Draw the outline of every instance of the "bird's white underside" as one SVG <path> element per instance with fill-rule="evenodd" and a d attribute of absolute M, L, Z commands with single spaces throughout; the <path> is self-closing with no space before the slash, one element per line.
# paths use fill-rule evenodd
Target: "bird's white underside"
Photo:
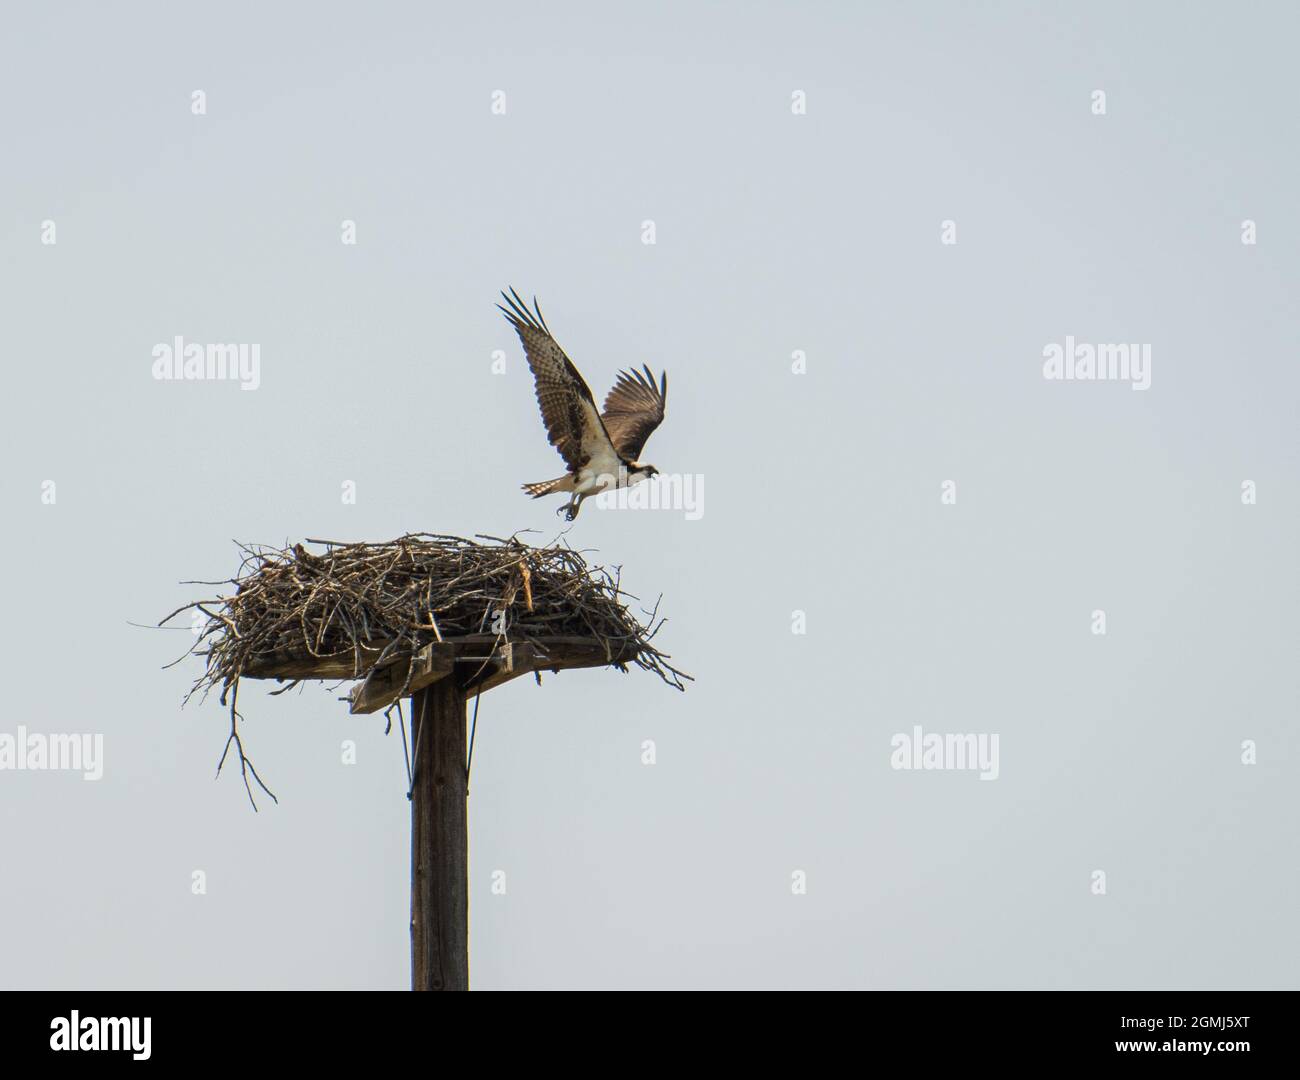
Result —
<path fill-rule="evenodd" d="M 572 480 L 572 487 L 568 489 L 583 495 L 592 494 L 618 486 L 623 465 L 619 456 L 606 434 L 598 412 L 592 402 L 584 401 L 582 449 L 588 459 L 587 463 Z M 629 478 L 623 477 L 622 481 L 625 485 Z"/>

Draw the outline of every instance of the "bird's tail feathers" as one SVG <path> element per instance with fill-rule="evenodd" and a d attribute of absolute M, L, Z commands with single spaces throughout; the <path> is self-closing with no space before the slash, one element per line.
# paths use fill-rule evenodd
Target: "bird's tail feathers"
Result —
<path fill-rule="evenodd" d="M 525 492 L 536 498 L 559 492 L 572 490 L 572 478 L 568 475 L 543 482 L 525 484 L 521 486 Z"/>

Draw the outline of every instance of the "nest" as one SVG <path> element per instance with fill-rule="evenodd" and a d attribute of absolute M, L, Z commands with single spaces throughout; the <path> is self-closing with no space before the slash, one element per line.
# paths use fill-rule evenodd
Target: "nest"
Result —
<path fill-rule="evenodd" d="M 378 544 L 307 540 L 325 550 L 314 554 L 300 544 L 285 549 L 239 544 L 244 557 L 236 577 L 210 585 L 235 585 L 234 593 L 184 605 L 159 624 L 191 610 L 207 617 L 187 654 L 203 657 L 205 666 L 184 700 L 217 689 L 230 710 L 230 732 L 217 769 L 218 775 L 233 746 L 254 809 L 252 781 L 275 800 L 246 755 L 239 730 L 238 687 L 242 678 L 267 678 L 290 682 L 278 694 L 307 679 L 363 680 L 350 695 L 355 707 L 376 679 L 383 685 L 379 705 L 396 701 L 419 685 L 417 671 L 429 678 L 428 656 L 434 648 L 468 665 L 455 676 L 466 692 L 489 685 L 490 663 L 509 678 L 517 645 L 529 650 L 528 671 L 584 666 L 641 667 L 680 691 L 689 678 L 651 643 L 664 623 L 654 607 L 643 622 L 631 613 L 625 601 L 637 599 L 621 589 L 620 570 L 588 565 L 581 553 L 563 544 L 537 548 L 517 540 L 482 536 L 474 540 L 421 532 Z"/>
<path fill-rule="evenodd" d="M 680 691 L 686 678 L 652 642 L 664 622 L 652 609 L 644 622 L 632 614 L 624 600 L 636 600 L 621 589 L 620 570 L 589 566 L 581 553 L 565 545 L 537 548 L 513 538 L 480 537 L 476 540 L 420 532 L 379 544 L 307 540 L 325 549 L 316 555 L 300 544 L 284 549 L 240 544 L 244 557 L 239 573 L 225 584 L 237 586 L 233 595 L 187 604 L 169 617 L 194 609 L 208 618 L 190 652 L 205 658 L 205 668 L 187 697 L 219 687 L 223 704 L 242 677 L 285 678 L 329 677 L 363 679 L 378 667 L 411 662 L 427 644 L 459 640 L 531 643 L 545 650 L 547 642 L 580 640 L 600 644 L 609 665 L 625 671 L 630 664 L 652 672 Z"/>

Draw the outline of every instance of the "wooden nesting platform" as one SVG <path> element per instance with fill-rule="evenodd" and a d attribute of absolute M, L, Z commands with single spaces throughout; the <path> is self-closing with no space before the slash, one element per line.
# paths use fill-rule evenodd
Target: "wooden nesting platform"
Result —
<path fill-rule="evenodd" d="M 651 642 L 662 623 L 655 606 L 644 623 L 627 609 L 620 571 L 588 566 L 581 553 L 560 544 L 537 549 L 516 539 L 419 533 L 378 544 L 307 540 L 324 550 L 240 545 L 245 557 L 235 578 L 209 584 L 234 586 L 223 595 L 185 605 L 162 622 L 192 610 L 207 617 L 190 651 L 205 663 L 188 696 L 216 689 L 230 712 L 230 731 L 221 761 L 233 747 L 254 810 L 253 782 L 273 797 L 244 752 L 236 703 L 239 681 L 245 678 L 286 682 L 357 680 L 347 697 L 352 714 L 378 713 L 409 697 L 410 735 L 403 729 L 412 813 L 411 911 L 412 987 L 423 990 L 468 989 L 468 809 L 467 700 L 523 674 L 579 668 L 639 666 L 680 691 L 689 677 Z"/>
<path fill-rule="evenodd" d="M 289 680 L 362 680 L 350 696 L 354 713 L 374 712 L 449 677 L 462 692 L 482 692 L 523 673 L 599 666 L 640 667 L 680 690 L 687 679 L 652 642 L 662 622 L 651 609 L 645 622 L 631 613 L 620 584 L 621 570 L 588 565 L 581 553 L 565 546 L 531 547 L 514 538 L 466 538 L 437 534 L 409 534 L 386 543 L 311 541 L 325 550 L 312 553 L 301 543 L 283 549 L 241 544 L 244 557 L 236 577 L 208 584 L 235 586 L 232 591 L 184 606 L 167 619 L 190 610 L 207 617 L 190 651 L 204 659 L 204 669 L 190 693 L 219 689 L 224 704 L 242 678 Z"/>
<path fill-rule="evenodd" d="M 375 667 L 388 643 L 381 642 L 358 645 L 356 653 L 323 657 L 287 654 L 259 659 L 246 668 L 242 677 L 283 681 L 312 679 L 333 680 L 361 678 L 357 673 L 369 671 L 349 692 L 351 714 L 373 713 L 393 705 L 400 697 L 412 695 L 444 679 L 452 679 L 458 691 L 467 696 L 482 693 L 524 674 L 634 663 L 638 650 L 631 642 L 616 654 L 599 639 L 577 636 L 561 636 L 525 641 L 502 641 L 497 635 L 478 634 L 450 638 L 427 644 L 409 659 L 403 658 Z"/>

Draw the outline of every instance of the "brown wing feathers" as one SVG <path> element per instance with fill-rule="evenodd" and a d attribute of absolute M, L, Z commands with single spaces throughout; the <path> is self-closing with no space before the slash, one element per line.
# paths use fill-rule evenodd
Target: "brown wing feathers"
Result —
<path fill-rule="evenodd" d="M 606 398 L 603 414 L 597 413 L 589 386 L 550 333 L 535 298 L 532 311 L 512 287 L 509 294 L 501 293 L 506 305 L 497 305 L 518 333 L 535 380 L 536 395 L 548 437 L 574 473 L 590 461 L 591 436 L 586 450 L 583 445 L 587 416 L 604 427 L 603 433 L 621 458 L 636 461 L 650 435 L 663 420 L 666 397 L 666 372 L 656 386 L 654 374 L 646 365 L 642 371 L 622 372 Z M 592 431 L 597 447 L 604 441 Z"/>
<path fill-rule="evenodd" d="M 629 460 L 637 460 L 649 437 L 663 420 L 666 400 L 666 372 L 661 377 L 657 387 L 653 373 L 648 366 L 643 366 L 643 371 L 620 372 L 618 379 L 606 398 L 602 417 L 611 440 L 621 456 Z"/>
<path fill-rule="evenodd" d="M 512 288 L 509 295 L 501 293 L 508 306 L 498 305 L 518 334 L 535 380 L 536 395 L 549 440 L 573 472 L 586 465 L 589 457 L 582 449 L 583 413 L 583 398 L 594 407 L 594 399 L 584 379 L 551 335 L 535 299 L 532 312 Z"/>

